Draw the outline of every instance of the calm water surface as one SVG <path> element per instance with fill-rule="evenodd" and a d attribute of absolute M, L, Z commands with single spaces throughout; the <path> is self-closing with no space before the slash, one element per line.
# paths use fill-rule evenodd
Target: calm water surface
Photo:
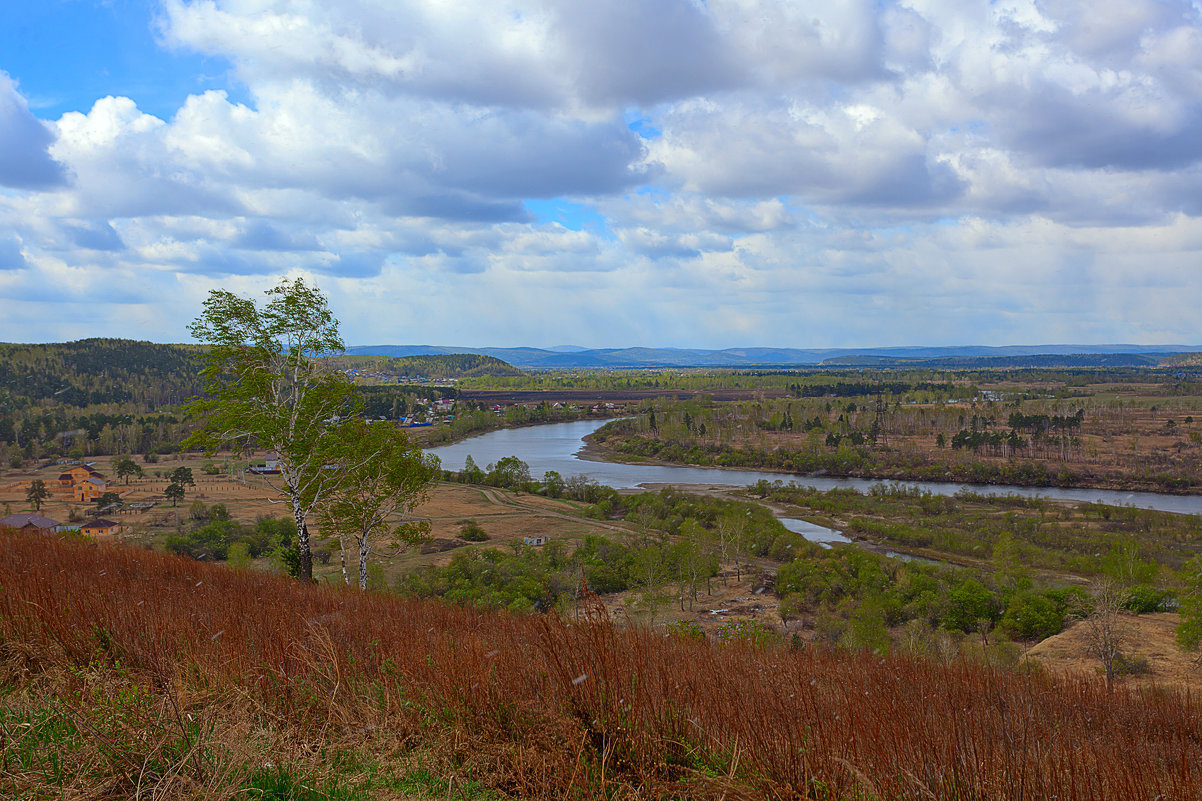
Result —
<path fill-rule="evenodd" d="M 428 450 L 440 458 L 444 469 L 457 470 L 462 468 L 469 454 L 482 469 L 506 456 L 517 456 L 529 465 L 532 477 L 541 478 L 546 471 L 556 471 L 565 478 L 582 474 L 602 484 L 617 488 L 636 488 L 646 484 L 712 484 L 748 486 L 762 479 L 792 481 L 819 489 L 854 488 L 863 491 L 883 481 L 864 479 L 823 477 L 744 470 L 599 462 L 578 458 L 584 446 L 583 437 L 600 427 L 606 421 L 585 420 L 495 431 L 452 444 Z M 918 488 L 939 495 L 953 495 L 962 490 L 992 495 L 1016 495 L 1130 506 L 1179 513 L 1202 514 L 1202 496 L 1179 496 L 1154 493 L 1042 487 L 1036 488 L 1001 485 L 973 485 L 950 482 L 891 481 L 886 483 Z"/>

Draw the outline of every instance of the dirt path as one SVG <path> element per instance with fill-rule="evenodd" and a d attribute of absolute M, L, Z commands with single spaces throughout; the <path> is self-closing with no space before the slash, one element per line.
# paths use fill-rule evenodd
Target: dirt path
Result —
<path fill-rule="evenodd" d="M 536 504 L 524 502 L 517 496 L 503 493 L 493 488 L 479 487 L 480 491 L 488 500 L 496 505 L 516 509 L 518 513 L 575 522 L 610 531 L 627 533 L 632 530 L 627 527 L 546 509 Z"/>

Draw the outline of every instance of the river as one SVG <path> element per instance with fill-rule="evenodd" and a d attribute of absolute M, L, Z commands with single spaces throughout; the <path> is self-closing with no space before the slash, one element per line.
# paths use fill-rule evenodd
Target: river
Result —
<path fill-rule="evenodd" d="M 482 469 L 506 456 L 517 456 L 529 465 L 532 477 L 541 478 L 546 471 L 555 471 L 565 478 L 582 474 L 599 483 L 616 488 L 635 488 L 648 484 L 706 484 L 748 486 L 763 479 L 789 481 L 819 489 L 852 488 L 863 491 L 883 481 L 875 479 L 835 478 L 746 470 L 605 462 L 580 458 L 584 438 L 607 421 L 583 420 L 494 431 L 445 446 L 430 449 L 441 461 L 444 469 L 460 470 L 469 454 Z M 1154 493 L 1048 487 L 1026 487 L 1003 485 L 973 485 L 953 482 L 889 481 L 885 483 L 917 488 L 937 495 L 953 495 L 963 490 L 992 495 L 1016 495 L 1134 507 L 1188 514 L 1202 514 L 1202 496 L 1183 496 Z"/>

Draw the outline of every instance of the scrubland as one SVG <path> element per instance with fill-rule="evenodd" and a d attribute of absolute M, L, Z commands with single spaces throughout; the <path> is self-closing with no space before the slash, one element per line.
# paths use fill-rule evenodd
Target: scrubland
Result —
<path fill-rule="evenodd" d="M 1089 678 L 1069 679 L 897 655 L 705 640 L 613 625 L 585 598 L 574 616 L 509 614 L 299 582 L 130 548 L 2 533 L 0 547 L 0 789 L 11 798 L 406 798 L 499 796 L 520 798 L 1137 799 L 1202 797 L 1202 718 L 1190 696 L 1169 691 L 1114 689 Z"/>

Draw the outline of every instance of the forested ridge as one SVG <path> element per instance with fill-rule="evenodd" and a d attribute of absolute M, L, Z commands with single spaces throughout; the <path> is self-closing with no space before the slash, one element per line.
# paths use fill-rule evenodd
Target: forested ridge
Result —
<path fill-rule="evenodd" d="M 196 425 L 182 405 L 203 393 L 204 383 L 200 374 L 202 346 L 92 337 L 74 342 L 39 344 L 0 343 L 0 461 L 9 462 L 58 456 L 91 456 L 116 453 L 173 452 Z M 369 357 L 337 357 L 326 360 L 326 368 L 435 379 L 467 375 L 521 372 L 494 357 L 471 355 L 436 355 L 405 358 Z M 398 417 L 456 390 L 447 388 L 390 385 L 364 388 L 367 415 Z"/>
<path fill-rule="evenodd" d="M 523 376 L 522 371 L 496 357 L 473 354 L 450 354 L 446 355 L 423 355 L 400 357 L 360 355 L 347 355 L 329 358 L 325 360 L 339 369 L 398 376 L 407 376 L 411 378 L 441 379 L 486 376 Z"/>
<path fill-rule="evenodd" d="M 64 343 L 36 344 L 0 344 L 0 402 L 11 408 L 21 408 L 47 401 L 79 408 L 100 404 L 134 404 L 143 412 L 161 405 L 179 403 L 200 392 L 198 348 L 121 339 L 93 338 Z"/>

